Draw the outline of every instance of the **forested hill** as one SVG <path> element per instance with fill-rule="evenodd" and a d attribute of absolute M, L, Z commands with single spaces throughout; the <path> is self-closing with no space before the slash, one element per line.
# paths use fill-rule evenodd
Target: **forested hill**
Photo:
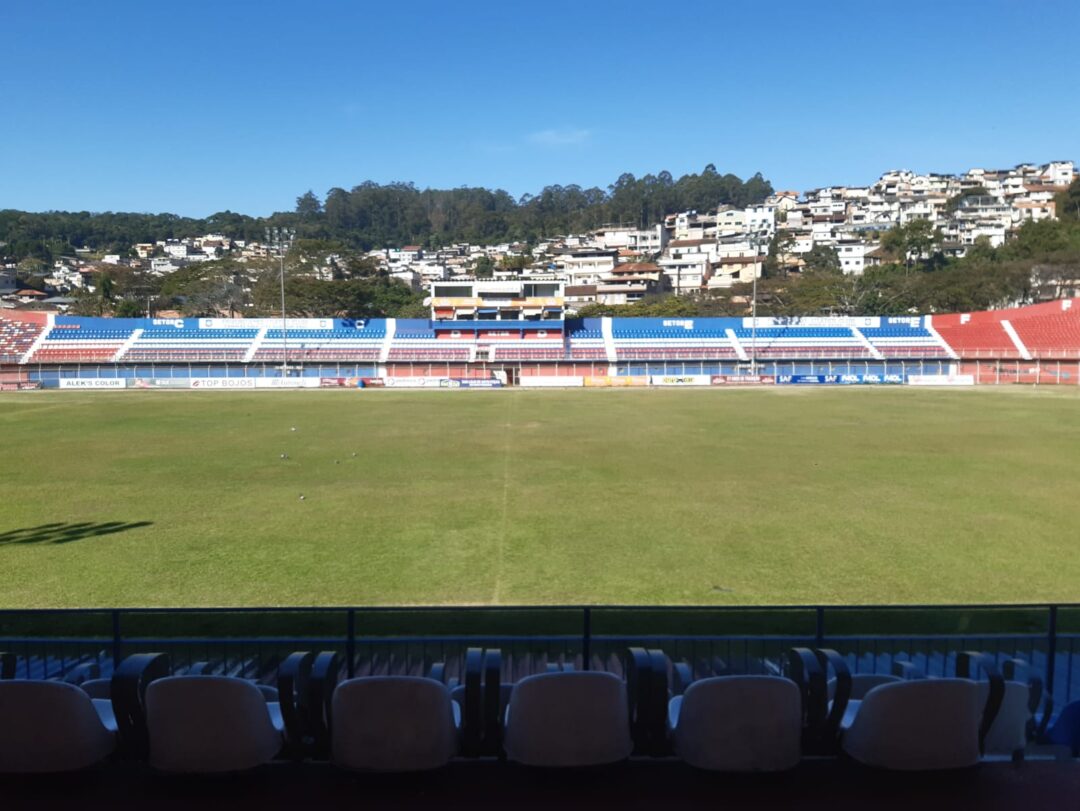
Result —
<path fill-rule="evenodd" d="M 332 187 L 323 199 L 309 191 L 298 198 L 295 211 L 259 218 L 225 211 L 200 220 L 167 214 L 64 212 L 29 213 L 13 210 L 0 211 L 0 242 L 8 243 L 1 253 L 15 258 L 36 257 L 47 261 L 80 247 L 122 254 L 135 244 L 217 232 L 236 239 L 259 239 L 267 225 L 295 227 L 300 237 L 339 240 L 361 250 L 417 244 L 432 247 L 455 242 L 487 244 L 508 241 L 533 241 L 553 235 L 586 231 L 611 222 L 650 227 L 668 214 L 688 210 L 706 211 L 727 203 L 740 207 L 761 202 L 774 189 L 759 173 L 744 181 L 732 174 L 720 174 L 711 163 L 699 174 L 687 174 L 675 180 L 667 171 L 638 178 L 625 173 L 606 189 L 555 185 L 516 200 L 506 191 L 481 188 L 421 189 L 410 183 L 379 184 L 368 181 L 349 190 Z"/>

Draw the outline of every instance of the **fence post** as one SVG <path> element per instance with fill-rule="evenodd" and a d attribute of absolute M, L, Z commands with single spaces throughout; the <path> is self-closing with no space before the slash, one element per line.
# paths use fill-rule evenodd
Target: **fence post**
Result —
<path fill-rule="evenodd" d="M 582 639 L 583 670 L 588 671 L 591 667 L 591 608 L 587 606 L 583 610 L 583 641 Z"/>
<path fill-rule="evenodd" d="M 1052 604 L 1049 608 L 1048 630 L 1047 643 L 1047 670 L 1044 682 L 1046 690 L 1046 694 L 1053 700 L 1054 678 L 1056 663 L 1057 631 L 1057 606 Z"/>
<path fill-rule="evenodd" d="M 825 610 L 823 606 L 818 606 L 816 609 L 816 629 L 815 633 L 816 647 L 820 648 L 824 646 L 825 628 Z"/>
<path fill-rule="evenodd" d="M 347 611 L 347 629 L 346 652 L 347 662 L 346 666 L 348 679 L 355 677 L 355 608 L 349 608 Z"/>
<path fill-rule="evenodd" d="M 119 667 L 121 660 L 121 648 L 122 644 L 121 637 L 121 615 L 119 609 L 113 609 L 111 613 L 112 615 L 112 654 L 114 670 Z"/>

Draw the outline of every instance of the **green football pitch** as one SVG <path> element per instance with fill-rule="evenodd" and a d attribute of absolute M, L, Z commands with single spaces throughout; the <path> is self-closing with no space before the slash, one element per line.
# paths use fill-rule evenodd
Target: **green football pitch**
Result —
<path fill-rule="evenodd" d="M 0 395 L 0 607 L 472 604 L 754 604 L 1075 601 L 1080 595 L 1080 392 L 1074 389 L 990 388 L 951 390 L 852 387 L 844 389 L 177 392 L 31 392 Z"/>

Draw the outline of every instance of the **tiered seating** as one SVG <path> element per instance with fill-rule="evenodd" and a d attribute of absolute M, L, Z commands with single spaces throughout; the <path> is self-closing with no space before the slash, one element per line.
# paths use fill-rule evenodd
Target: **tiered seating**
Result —
<path fill-rule="evenodd" d="M 0 363 L 17 363 L 29 349 L 44 327 L 42 324 L 27 321 L 11 319 L 0 317 Z"/>
<path fill-rule="evenodd" d="M 985 358 L 1017 358 L 1021 355 L 999 320 L 986 321 L 974 320 L 962 324 L 959 316 L 947 316 L 942 318 L 934 317 L 933 326 L 940 336 L 960 357 Z"/>
<path fill-rule="evenodd" d="M 882 318 L 879 327 L 864 327 L 859 330 L 884 358 L 933 358 L 949 356 L 947 348 L 931 333 L 925 327 L 921 318 Z"/>
<path fill-rule="evenodd" d="M 30 363 L 98 363 L 111 361 L 118 351 L 134 332 L 132 327 L 118 325 L 126 322 L 117 321 L 118 326 L 114 328 L 103 328 L 95 326 L 84 329 L 76 324 L 65 323 L 55 325 L 30 359 Z"/>
<path fill-rule="evenodd" d="M 577 326 L 572 326 L 569 331 L 570 345 L 569 355 L 571 359 L 580 360 L 607 360 L 607 354 L 601 330 L 597 328 Z"/>
<path fill-rule="evenodd" d="M 470 340 L 438 339 L 433 330 L 416 330 L 400 331 L 395 336 L 389 352 L 389 361 L 469 361 L 471 353 L 471 347 L 475 344 Z"/>
<path fill-rule="evenodd" d="M 361 329 L 342 327 L 326 330 L 315 330 L 287 329 L 284 341 L 282 328 L 269 329 L 253 357 L 254 361 L 283 361 L 287 352 L 288 360 L 328 361 L 378 360 L 381 346 L 385 336 L 385 321 L 371 321 Z"/>
<path fill-rule="evenodd" d="M 684 326 L 657 327 L 652 319 L 645 328 L 638 327 L 632 319 L 614 319 L 612 333 L 617 359 L 622 360 L 681 360 L 732 359 L 738 357 L 724 327 L 718 325 L 706 326 L 694 326 L 688 329 Z"/>
<path fill-rule="evenodd" d="M 556 346 L 537 346 L 531 345 L 536 342 L 529 342 L 530 345 L 521 346 L 495 346 L 494 358 L 496 361 L 529 360 L 563 360 L 566 356 L 565 348 L 561 344 Z"/>
<path fill-rule="evenodd" d="M 122 361 L 238 361 L 243 359 L 258 333 L 258 329 L 184 329 L 173 327 L 152 327 L 145 330 L 122 356 Z"/>
<path fill-rule="evenodd" d="M 1059 314 L 1017 318 L 1011 322 L 1021 341 L 1034 358 L 1062 358 L 1075 359 L 1080 356 L 1080 313 L 1065 315 Z"/>
<path fill-rule="evenodd" d="M 871 358 L 873 353 L 857 338 L 849 327 L 818 327 L 780 326 L 776 327 L 758 327 L 755 332 L 751 327 L 738 327 L 734 332 L 747 353 L 753 353 L 759 358 Z"/>

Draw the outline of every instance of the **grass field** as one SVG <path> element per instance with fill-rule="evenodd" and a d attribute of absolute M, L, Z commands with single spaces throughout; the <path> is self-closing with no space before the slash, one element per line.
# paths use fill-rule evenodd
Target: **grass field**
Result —
<path fill-rule="evenodd" d="M 625 603 L 738 604 L 1072 601 L 1079 599 L 1080 391 L 1022 388 L 959 390 L 793 388 L 781 390 L 373 391 L 221 392 L 35 392 L 0 395 L 0 607 L 101 606 Z"/>

